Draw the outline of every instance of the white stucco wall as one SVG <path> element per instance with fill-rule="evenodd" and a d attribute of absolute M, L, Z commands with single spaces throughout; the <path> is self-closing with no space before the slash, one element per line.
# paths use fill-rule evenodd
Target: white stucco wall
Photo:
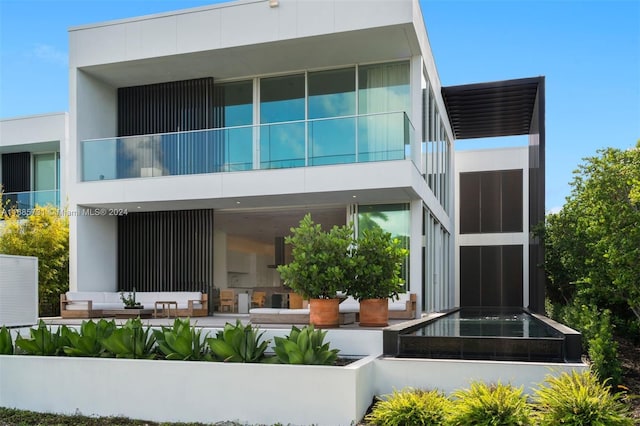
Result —
<path fill-rule="evenodd" d="M 70 259 L 81 259 L 81 262 L 70 262 L 70 291 L 117 291 L 117 216 L 70 216 L 70 235 L 74 237 L 70 246 Z M 82 208 L 74 210 L 80 212 Z"/>

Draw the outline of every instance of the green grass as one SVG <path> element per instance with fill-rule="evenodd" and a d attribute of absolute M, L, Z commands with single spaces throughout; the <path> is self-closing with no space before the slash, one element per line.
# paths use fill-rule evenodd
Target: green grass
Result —
<path fill-rule="evenodd" d="M 61 415 L 46 413 L 39 413 L 30 411 L 13 409 L 0 407 L 0 426 L 249 426 L 245 424 L 229 421 L 205 424 L 206 423 L 173 423 L 163 422 L 161 423 L 149 421 L 131 419 L 123 417 L 90 417 L 79 415 Z M 282 426 L 280 423 L 272 426 Z"/>

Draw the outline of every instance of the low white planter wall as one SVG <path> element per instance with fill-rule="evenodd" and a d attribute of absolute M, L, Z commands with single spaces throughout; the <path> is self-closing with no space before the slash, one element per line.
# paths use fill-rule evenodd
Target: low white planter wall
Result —
<path fill-rule="evenodd" d="M 23 326 L 36 324 L 38 316 L 38 259 L 34 257 L 6 255 L 0 255 L 0 326 Z"/>
<path fill-rule="evenodd" d="M 582 371 L 588 368 L 585 364 L 519 362 L 501 361 L 463 360 L 397 358 L 380 358 L 375 361 L 376 382 L 375 389 L 375 395 L 390 394 L 395 389 L 399 390 L 403 387 L 411 387 L 431 390 L 435 388 L 448 394 L 457 389 L 468 388 L 472 381 L 482 381 L 486 383 L 509 383 L 517 387 L 523 386 L 525 393 L 530 394 L 537 385 L 543 382 L 546 376 L 550 374 L 557 375 L 564 371 Z"/>
<path fill-rule="evenodd" d="M 127 417 L 159 421 L 202 422 L 209 423 L 226 420 L 254 423 L 312 424 L 334 426 L 349 425 L 363 417 L 374 395 L 374 357 L 364 358 L 345 367 L 323 366 L 304 366 L 228 363 L 52 357 L 18 355 L 10 356 L 0 356 L 0 406 L 47 412 L 107 416 L 123 415 Z"/>

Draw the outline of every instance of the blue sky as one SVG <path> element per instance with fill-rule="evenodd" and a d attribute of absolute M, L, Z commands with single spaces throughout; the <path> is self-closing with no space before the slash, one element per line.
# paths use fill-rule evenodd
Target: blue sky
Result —
<path fill-rule="evenodd" d="M 584 157 L 595 155 L 597 149 L 609 146 L 625 149 L 633 146 L 640 137 L 640 0 L 545 0 L 527 1 L 507 0 L 495 1 L 421 0 L 421 5 L 441 81 L 444 86 L 544 75 L 546 80 L 547 178 L 546 208 L 551 211 L 562 205 L 568 193 L 572 172 Z M 74 26 L 220 2 L 209 0 L 0 0 L 0 118 L 68 110 L 67 29 Z M 487 141 L 458 143 L 459 148 L 490 145 Z M 527 143 L 522 136 L 516 142 Z"/>

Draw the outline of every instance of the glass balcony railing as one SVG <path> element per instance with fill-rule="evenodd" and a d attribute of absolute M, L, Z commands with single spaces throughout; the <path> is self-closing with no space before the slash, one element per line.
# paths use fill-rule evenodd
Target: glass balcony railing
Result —
<path fill-rule="evenodd" d="M 172 133 L 88 140 L 82 141 L 82 180 L 87 181 L 239 171 L 395 160 L 419 158 L 420 146 L 414 147 L 414 129 L 405 112 L 385 113 L 277 123 Z"/>
<path fill-rule="evenodd" d="M 12 209 L 16 209 L 20 215 L 24 214 L 28 215 L 37 205 L 42 206 L 52 205 L 56 207 L 60 207 L 60 195 L 59 190 L 43 190 L 41 191 L 16 192 L 2 193 L 1 197 L 0 206 L 1 207 L 7 210 Z"/>

